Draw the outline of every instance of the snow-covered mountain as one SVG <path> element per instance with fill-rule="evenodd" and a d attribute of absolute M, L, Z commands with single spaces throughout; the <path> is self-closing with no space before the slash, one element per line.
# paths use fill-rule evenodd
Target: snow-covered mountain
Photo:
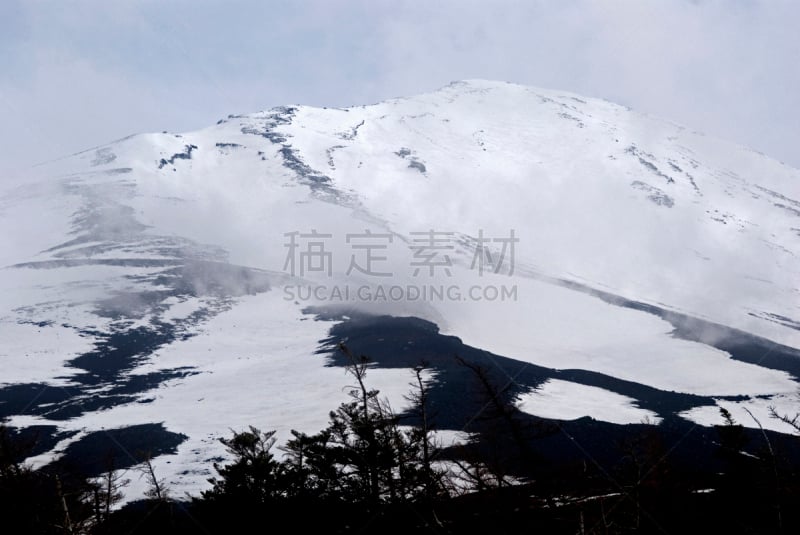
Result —
<path fill-rule="evenodd" d="M 328 411 L 346 399 L 347 376 L 329 353 L 343 339 L 382 355 L 369 378 L 401 411 L 414 359 L 436 357 L 435 346 L 476 355 L 498 365 L 516 385 L 521 410 L 543 417 L 570 421 L 585 416 L 616 424 L 679 418 L 705 425 L 717 423 L 720 404 L 749 426 L 746 406 L 768 427 L 783 429 L 766 415 L 769 405 L 791 413 L 800 411 L 800 259 L 800 172 L 756 152 L 608 102 L 562 92 L 487 81 L 465 81 L 423 95 L 344 109 L 293 106 L 229 117 L 197 133 L 137 135 L 37 167 L 0 196 L 0 363 L 0 416 L 14 427 L 35 429 L 42 438 L 37 464 L 80 451 L 95 452 L 105 436 L 127 451 L 159 444 L 156 466 L 182 492 L 203 488 L 210 463 L 225 451 L 216 439 L 251 424 L 286 435 L 291 427 L 311 432 L 324 426 Z M 446 394 L 450 367 L 434 365 L 429 381 L 442 387 L 442 404 L 461 402 Z M 466 432 L 453 416 L 446 430 Z"/>

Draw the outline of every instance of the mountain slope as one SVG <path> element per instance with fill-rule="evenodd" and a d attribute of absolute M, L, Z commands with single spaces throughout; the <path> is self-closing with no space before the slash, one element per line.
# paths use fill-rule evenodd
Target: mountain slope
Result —
<path fill-rule="evenodd" d="M 0 415 L 19 428 L 35 426 L 51 438 L 36 461 L 42 463 L 106 429 L 156 423 L 154 443 L 164 443 L 157 465 L 180 488 L 195 491 L 204 486 L 208 461 L 224 453 L 216 438 L 244 425 L 313 431 L 323 426 L 327 412 L 345 398 L 346 377 L 326 352 L 326 337 L 366 313 L 423 318 L 464 343 L 536 374 L 518 384 L 522 410 L 550 418 L 572 419 L 584 414 L 618 424 L 673 417 L 714 424 L 718 405 L 751 408 L 768 426 L 767 406 L 796 411 L 800 325 L 798 241 L 800 237 L 800 172 L 752 151 L 607 102 L 566 93 L 484 81 L 466 81 L 424 95 L 342 110 L 295 106 L 228 118 L 195 133 L 139 135 L 43 165 L 31 172 L 31 180 L 6 191 L 0 200 L 2 285 L 0 304 Z M 410 362 L 393 367 L 387 356 L 370 377 L 402 409 Z M 430 381 L 447 386 L 450 367 L 439 364 Z M 557 408 L 570 396 L 583 399 L 564 413 Z M 415 353 L 412 341 L 389 350 Z"/>

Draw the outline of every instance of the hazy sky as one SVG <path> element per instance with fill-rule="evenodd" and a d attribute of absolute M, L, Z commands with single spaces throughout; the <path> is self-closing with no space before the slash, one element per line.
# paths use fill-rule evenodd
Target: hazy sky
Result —
<path fill-rule="evenodd" d="M 132 133 L 167 130 L 177 132 L 207 127 L 223 116 L 293 103 L 336 106 L 371 103 L 390 97 L 430 91 L 457 79 L 480 78 L 503 80 L 601 97 L 748 145 L 800 168 L 800 2 L 791 0 L 549 1 L 280 1 L 72 1 L 0 0 L 0 180 L 33 164 L 101 144 Z"/>

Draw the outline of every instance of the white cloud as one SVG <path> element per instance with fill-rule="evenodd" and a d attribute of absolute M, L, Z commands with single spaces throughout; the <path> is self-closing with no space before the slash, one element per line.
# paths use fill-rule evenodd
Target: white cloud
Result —
<path fill-rule="evenodd" d="M 140 131 L 184 130 L 202 127 L 229 113 L 252 111 L 286 103 L 343 106 L 432 90 L 454 79 L 489 78 L 562 89 L 617 101 L 753 147 L 800 167 L 796 149 L 799 142 L 800 40 L 792 26 L 800 13 L 800 4 L 788 1 L 687 1 L 465 2 L 366 2 L 332 3 L 319 0 L 297 3 L 243 1 L 221 4 L 137 2 L 76 2 L 67 9 L 55 3 L 4 3 L 2 16 L 0 99 L 0 173 Z"/>

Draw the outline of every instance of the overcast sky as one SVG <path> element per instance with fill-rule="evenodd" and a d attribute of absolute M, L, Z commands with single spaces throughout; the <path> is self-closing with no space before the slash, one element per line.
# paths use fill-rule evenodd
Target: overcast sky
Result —
<path fill-rule="evenodd" d="M 294 103 L 335 106 L 361 104 L 433 90 L 454 80 L 472 78 L 496 79 L 602 97 L 752 147 L 800 168 L 800 2 L 791 0 L 549 1 L 300 1 L 72 1 L 0 0 L 0 174 L 18 174 L 32 164 L 95 146 L 132 133 L 168 130 L 176 132 L 204 128 L 223 116 Z"/>

